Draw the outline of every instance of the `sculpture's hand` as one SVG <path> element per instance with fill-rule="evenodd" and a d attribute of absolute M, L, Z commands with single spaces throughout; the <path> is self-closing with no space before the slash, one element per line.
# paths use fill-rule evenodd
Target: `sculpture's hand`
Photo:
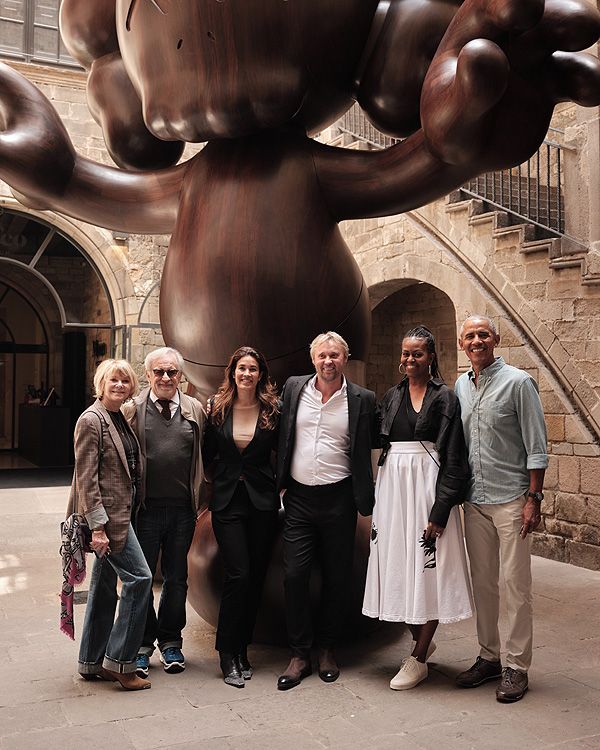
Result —
<path fill-rule="evenodd" d="M 0 177 L 4 180 L 31 205 L 42 208 L 51 206 L 51 196 L 62 194 L 70 181 L 76 160 L 76 155 L 67 132 L 50 102 L 26 79 L 7 65 L 0 63 Z"/>
<path fill-rule="evenodd" d="M 600 104 L 600 63 L 589 55 L 574 53 L 592 45 L 600 35 L 600 14 L 583 0 L 500 0 L 466 0 L 454 17 L 425 77 L 421 101 L 421 119 L 426 143 L 431 152 L 445 163 L 473 167 L 473 173 L 522 163 L 538 148 L 546 134 L 554 106 L 559 101 L 571 100 L 586 107 Z"/>

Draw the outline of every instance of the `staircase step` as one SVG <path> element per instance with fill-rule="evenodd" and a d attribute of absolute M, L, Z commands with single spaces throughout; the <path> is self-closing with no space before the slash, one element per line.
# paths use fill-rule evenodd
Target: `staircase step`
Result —
<path fill-rule="evenodd" d="M 550 260 L 561 256 L 561 247 L 562 243 L 561 238 L 553 237 L 548 238 L 542 238 L 526 241 L 521 244 L 521 252 L 528 254 L 539 252 L 547 252 Z"/>
<path fill-rule="evenodd" d="M 494 229 L 493 234 L 496 238 L 507 235 L 514 231 L 518 232 L 520 235 L 520 243 L 534 241 L 536 238 L 536 228 L 533 224 L 527 223 L 521 223 L 519 224 L 509 224 Z"/>

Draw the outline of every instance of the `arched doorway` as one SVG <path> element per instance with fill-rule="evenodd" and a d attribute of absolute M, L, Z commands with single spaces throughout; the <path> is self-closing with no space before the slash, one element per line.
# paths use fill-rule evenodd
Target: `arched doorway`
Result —
<path fill-rule="evenodd" d="M 441 373 L 447 383 L 453 385 L 457 375 L 456 312 L 453 302 L 443 291 L 427 283 L 413 280 L 402 279 L 398 281 L 397 289 L 383 298 L 372 311 L 372 330 L 371 347 L 366 376 L 368 388 L 374 390 L 379 398 L 391 387 L 399 381 L 398 364 L 400 360 L 401 338 L 405 332 L 419 324 L 424 324 L 432 331 L 435 337 Z M 374 298 L 382 296 L 375 289 Z"/>
<path fill-rule="evenodd" d="M 69 463 L 72 429 L 75 420 L 91 399 L 91 380 L 97 362 L 105 356 L 111 356 L 115 349 L 115 323 L 112 302 L 103 278 L 84 250 L 61 230 L 42 219 L 16 209 L 0 208 L 0 414 L 0 467 L 51 466 Z"/>

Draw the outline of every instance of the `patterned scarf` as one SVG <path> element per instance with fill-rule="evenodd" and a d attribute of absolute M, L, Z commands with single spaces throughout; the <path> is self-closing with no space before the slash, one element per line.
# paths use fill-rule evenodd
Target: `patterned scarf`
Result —
<path fill-rule="evenodd" d="M 74 624 L 73 611 L 74 589 L 75 585 L 84 582 L 86 574 L 86 552 L 90 552 L 89 543 L 90 530 L 84 517 L 79 514 L 72 514 L 61 525 L 61 542 L 60 553 L 62 558 L 63 582 L 60 597 L 61 604 L 60 619 L 60 630 L 67 635 L 70 639 L 74 640 Z"/>

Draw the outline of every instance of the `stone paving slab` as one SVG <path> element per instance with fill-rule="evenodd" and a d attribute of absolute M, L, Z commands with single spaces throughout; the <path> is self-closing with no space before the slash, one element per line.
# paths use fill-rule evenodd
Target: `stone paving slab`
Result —
<path fill-rule="evenodd" d="M 190 609 L 184 638 L 187 668 L 181 675 L 166 675 L 155 654 L 151 661 L 152 690 L 129 694 L 113 684 L 82 681 L 76 673 L 78 642 L 71 642 L 58 631 L 60 574 L 57 528 L 66 506 L 67 488 L 27 488 L 0 490 L 0 750 L 56 750 L 68 747 L 90 747 L 106 750 L 343 750 L 505 750 L 513 747 L 531 750 L 600 750 L 600 573 L 538 558 L 534 559 L 535 648 L 528 695 L 516 705 L 497 704 L 493 682 L 471 691 L 454 688 L 454 676 L 473 662 L 477 649 L 473 620 L 440 627 L 436 636 L 438 648 L 431 660 L 428 679 L 412 691 L 391 691 L 387 685 L 412 645 L 403 625 L 383 627 L 367 639 L 339 649 L 342 676 L 335 684 L 324 684 L 315 673 L 290 692 L 276 691 L 276 678 L 289 659 L 285 648 L 256 645 L 250 654 L 257 672 L 241 691 L 225 685 L 220 678 L 212 628 Z M 81 632 L 84 604 L 75 605 L 77 638 Z"/>

